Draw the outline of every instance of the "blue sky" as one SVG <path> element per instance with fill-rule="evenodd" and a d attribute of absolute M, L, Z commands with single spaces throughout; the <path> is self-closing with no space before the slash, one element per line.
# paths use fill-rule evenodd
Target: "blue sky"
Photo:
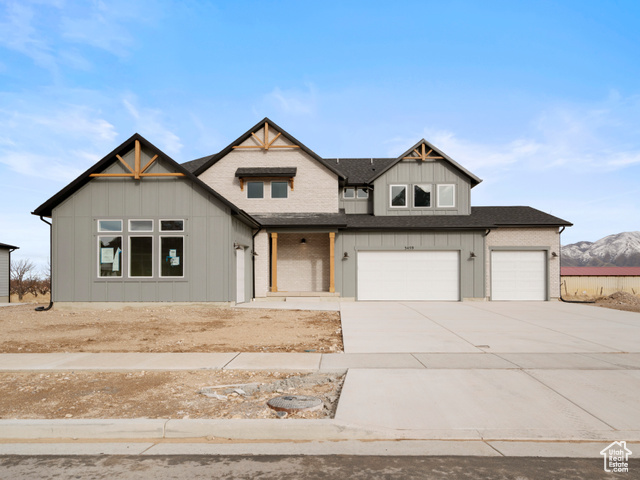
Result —
<path fill-rule="evenodd" d="M 563 233 L 563 244 L 640 229 L 640 3 L 636 1 L 467 1 L 239 2 L 0 0 L 0 242 L 18 245 L 17 257 L 28 257 L 43 265 L 48 255 L 48 227 L 29 213 L 136 131 L 181 162 L 219 151 L 266 115 L 320 155 L 328 157 L 397 156 L 423 136 L 484 180 L 472 193 L 473 205 L 529 205 L 575 223 Z"/>

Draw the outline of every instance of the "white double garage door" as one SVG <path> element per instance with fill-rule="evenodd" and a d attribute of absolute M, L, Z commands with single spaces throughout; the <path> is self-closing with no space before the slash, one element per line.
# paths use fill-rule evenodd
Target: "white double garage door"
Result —
<path fill-rule="evenodd" d="M 410 300 L 459 301 L 461 296 L 460 251 L 359 251 L 357 257 L 357 300 Z M 491 300 L 546 300 L 546 253 L 542 251 L 491 251 Z"/>

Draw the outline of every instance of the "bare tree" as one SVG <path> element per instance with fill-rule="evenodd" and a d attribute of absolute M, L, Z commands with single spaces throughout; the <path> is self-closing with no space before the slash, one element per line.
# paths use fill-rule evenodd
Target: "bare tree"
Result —
<path fill-rule="evenodd" d="M 41 273 L 36 283 L 36 289 L 39 294 L 44 295 L 50 293 L 51 287 L 51 263 L 49 259 L 46 267 L 42 269 Z"/>
<path fill-rule="evenodd" d="M 18 300 L 21 301 L 26 293 L 33 290 L 33 285 L 35 280 L 34 273 L 35 265 L 29 259 L 22 259 L 17 261 L 12 261 L 10 266 L 11 288 L 11 294 L 18 294 Z"/>

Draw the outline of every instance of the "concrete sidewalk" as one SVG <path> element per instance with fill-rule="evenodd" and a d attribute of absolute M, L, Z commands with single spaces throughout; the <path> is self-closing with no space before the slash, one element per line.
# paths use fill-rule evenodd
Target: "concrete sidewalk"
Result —
<path fill-rule="evenodd" d="M 471 353 L 358 354 L 333 353 L 329 354 L 311 353 L 232 353 L 68 353 L 0 354 L 0 371 L 8 372 L 29 371 L 142 371 L 219 370 L 255 370 L 313 372 L 345 372 L 350 369 L 474 369 L 611 370 L 640 370 L 640 353 L 567 353 L 545 354 L 530 353 L 510 354 Z"/>

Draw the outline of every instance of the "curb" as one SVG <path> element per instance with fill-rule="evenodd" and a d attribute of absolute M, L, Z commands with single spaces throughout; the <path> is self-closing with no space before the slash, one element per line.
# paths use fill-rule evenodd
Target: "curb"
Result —
<path fill-rule="evenodd" d="M 640 442 L 640 430 L 618 431 L 485 430 L 466 429 L 454 430 L 398 430 L 350 424 L 332 419 L 309 420 L 301 419 L 260 419 L 256 420 L 226 419 L 82 419 L 34 420 L 0 420 L 0 440 L 84 439 L 88 440 L 105 439 L 182 439 L 195 438 L 245 440 L 289 440 L 293 441 L 342 440 L 391 440 L 502 441 L 565 442 L 608 442 L 621 439 L 631 442 Z"/>

